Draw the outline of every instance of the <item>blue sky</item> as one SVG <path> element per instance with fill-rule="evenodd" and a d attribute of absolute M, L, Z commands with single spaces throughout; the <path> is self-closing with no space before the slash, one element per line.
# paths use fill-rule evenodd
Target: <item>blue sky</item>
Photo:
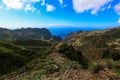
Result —
<path fill-rule="evenodd" d="M 30 27 L 49 27 L 72 26 L 83 27 L 86 26 L 112 26 L 119 25 L 120 23 L 120 1 L 118 0 L 0 0 L 0 27 L 11 28 Z"/>

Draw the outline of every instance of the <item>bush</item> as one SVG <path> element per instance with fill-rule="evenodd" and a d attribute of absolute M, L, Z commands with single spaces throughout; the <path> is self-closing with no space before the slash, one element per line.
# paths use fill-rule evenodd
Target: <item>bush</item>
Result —
<path fill-rule="evenodd" d="M 104 65 L 100 63 L 95 63 L 97 64 L 94 64 L 92 68 L 94 74 L 95 73 L 100 73 L 98 72 L 104 70 L 105 66 Z"/>
<path fill-rule="evenodd" d="M 107 61 L 107 65 L 109 69 L 113 69 L 113 68 L 115 64 L 115 63 L 112 59 L 108 59 Z"/>
<path fill-rule="evenodd" d="M 58 72 L 59 71 L 59 67 L 57 65 L 53 64 L 49 65 L 47 65 L 42 68 L 44 69 L 46 73 L 44 74 L 52 74 L 50 73 Z"/>
<path fill-rule="evenodd" d="M 24 65 L 25 64 L 25 60 L 24 57 L 23 57 L 19 55 L 14 54 L 10 52 L 0 52 L 0 75 L 10 72 L 13 70 L 14 70 Z"/>
<path fill-rule="evenodd" d="M 113 60 L 116 61 L 120 60 L 120 53 L 118 52 L 113 54 L 112 53 Z"/>
<path fill-rule="evenodd" d="M 89 65 L 88 64 L 88 60 L 83 56 L 81 51 L 76 50 L 72 45 L 69 45 L 64 43 L 64 44 L 60 46 L 58 52 L 62 54 L 67 58 L 71 60 L 76 61 L 80 64 L 81 64 L 81 66 L 85 69 L 87 69 Z"/>
<path fill-rule="evenodd" d="M 108 68 L 113 70 L 113 71 L 119 75 L 120 75 L 120 61 L 115 61 L 111 59 L 112 60 L 107 60 L 107 64 Z"/>
<path fill-rule="evenodd" d="M 107 58 L 111 59 L 111 58 L 115 61 L 119 61 L 120 59 L 120 51 L 118 51 L 114 49 L 109 49 L 105 51 L 102 57 L 103 58 L 109 59 Z"/>
<path fill-rule="evenodd" d="M 64 72 L 64 71 L 72 69 L 77 69 L 81 68 L 81 67 L 78 62 L 69 60 L 66 60 L 64 64 L 63 63 L 63 67 L 62 65 L 60 70 Z"/>

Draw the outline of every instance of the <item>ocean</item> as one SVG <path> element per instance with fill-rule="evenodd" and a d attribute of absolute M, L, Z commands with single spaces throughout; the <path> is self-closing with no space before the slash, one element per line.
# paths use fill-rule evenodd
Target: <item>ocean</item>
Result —
<path fill-rule="evenodd" d="M 52 34 L 52 35 L 57 36 L 59 36 L 63 39 L 69 34 L 73 32 L 81 31 L 82 30 L 86 31 L 99 30 L 103 30 L 107 28 L 79 28 L 77 27 L 73 28 L 75 27 L 70 28 L 72 27 L 68 27 L 66 28 L 48 28 L 49 30 Z"/>

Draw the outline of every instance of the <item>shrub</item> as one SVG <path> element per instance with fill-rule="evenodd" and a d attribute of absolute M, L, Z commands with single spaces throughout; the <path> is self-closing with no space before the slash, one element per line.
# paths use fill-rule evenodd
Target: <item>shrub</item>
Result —
<path fill-rule="evenodd" d="M 112 59 L 108 59 L 107 61 L 107 65 L 109 69 L 112 69 L 114 67 L 115 63 Z"/>
<path fill-rule="evenodd" d="M 76 61 L 80 64 L 81 64 L 81 65 L 84 69 L 88 68 L 89 64 L 88 66 L 88 60 L 83 56 L 81 51 L 76 50 L 72 45 L 69 45 L 64 43 L 64 44 L 60 46 L 58 52 L 62 54 L 67 58 L 71 60 Z"/>
<path fill-rule="evenodd" d="M 0 52 L 0 75 L 10 72 L 13 70 L 14 70 L 24 65 L 25 64 L 25 60 L 24 57 L 23 57 L 19 55 L 14 54 L 10 52 Z"/>
<path fill-rule="evenodd" d="M 59 70 L 59 67 L 56 65 L 54 64 L 50 64 L 52 65 L 47 65 L 42 68 L 47 72 L 44 74 L 50 74 L 56 72 L 60 71 Z"/>
<path fill-rule="evenodd" d="M 111 59 L 109 60 L 107 60 L 107 64 L 108 68 L 113 70 L 113 71 L 119 75 L 120 75 L 120 61 L 115 61 Z"/>
<path fill-rule="evenodd" d="M 94 64 L 92 68 L 93 72 L 94 73 L 98 73 L 100 71 L 104 70 L 105 66 L 104 65 L 100 63 L 95 63 L 97 64 Z"/>
<path fill-rule="evenodd" d="M 120 60 L 120 52 L 114 49 L 110 49 L 106 50 L 102 56 L 102 58 L 104 58 L 109 59 L 107 58 L 111 59 L 111 58 L 115 61 L 116 61 Z"/>
<path fill-rule="evenodd" d="M 81 67 L 78 62 L 69 60 L 66 60 L 64 64 L 63 63 L 63 67 L 62 65 L 60 70 L 64 72 L 64 71 L 72 69 L 77 69 L 81 68 Z"/>

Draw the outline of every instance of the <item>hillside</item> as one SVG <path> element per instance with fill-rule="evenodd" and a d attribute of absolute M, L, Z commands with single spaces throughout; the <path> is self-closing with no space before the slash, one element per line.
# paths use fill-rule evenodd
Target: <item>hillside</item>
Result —
<path fill-rule="evenodd" d="M 115 51 L 119 51 L 120 49 L 120 27 L 116 27 L 118 28 L 104 30 L 102 31 L 83 31 L 72 33 L 66 37 L 66 38 L 63 42 L 67 43 L 74 46 L 77 50 L 78 49 L 83 52 L 86 57 L 89 58 L 93 58 L 91 59 L 95 58 L 100 59 L 104 56 L 101 56 L 106 52 L 111 50 L 112 49 L 117 50 Z"/>
<path fill-rule="evenodd" d="M 3 61 L 7 62 L 6 64 L 2 64 L 2 68 L 7 65 L 8 67 L 8 62 L 10 58 L 14 59 L 9 61 L 10 65 L 13 62 L 13 66 L 15 66 L 14 68 L 10 68 L 10 72 L 7 66 L 6 70 L 8 70 L 3 72 L 0 78 L 2 80 L 82 80 L 120 80 L 120 27 L 116 27 L 116 28 L 104 30 L 86 31 L 80 31 L 69 34 L 64 40 L 56 44 L 51 44 L 52 42 L 28 40 L 18 40 L 11 42 L 0 42 L 6 46 L 0 45 L 0 49 L 2 49 L 1 47 L 4 47 L 4 49 L 7 49 L 0 52 L 8 51 L 4 54 L 0 53 L 1 55 L 0 57 L 5 55 L 6 58 L 0 58 Z M 21 65 L 14 65 L 15 61 L 21 62 L 25 62 L 20 64 L 23 64 Z M 18 47 L 16 48 L 18 49 L 14 49 L 14 46 Z M 8 54 L 12 55 L 10 56 L 6 56 Z M 10 47 L 8 45 L 9 43 Z"/>
<path fill-rule="evenodd" d="M 116 27 L 116 28 L 104 30 L 85 31 L 81 31 L 72 33 L 67 36 L 63 41 L 56 46 L 53 52 L 53 59 L 60 64 L 62 64 L 58 62 L 61 62 L 61 58 L 60 60 L 54 58 L 56 56 L 54 55 L 58 56 L 58 54 L 62 54 L 62 58 L 63 57 L 76 62 L 81 65 L 82 69 L 78 69 L 71 67 L 70 66 L 68 70 L 67 68 L 65 72 L 61 72 L 55 73 L 49 76 L 48 78 L 46 77 L 43 79 L 61 79 L 61 76 L 63 80 L 65 79 L 72 80 L 82 80 L 80 79 L 88 80 L 92 79 L 93 80 L 104 80 L 108 79 L 113 80 L 119 80 L 120 78 L 120 42 L 120 27 Z M 57 75 L 57 74 L 61 74 L 58 76 Z M 64 64 L 64 59 L 63 62 Z M 55 77 L 56 75 L 57 77 Z M 68 64 L 69 66 L 69 63 Z M 72 65 L 73 67 L 73 64 Z M 74 66 L 75 68 L 75 65 Z M 79 71 L 76 71 L 77 70 Z"/>
<path fill-rule="evenodd" d="M 34 46 L 26 45 L 25 46 L 17 45 L 7 42 L 0 41 L 0 66 L 1 64 L 0 68 L 0 80 L 2 79 L 2 80 L 5 80 L 3 79 L 2 78 L 2 76 L 6 74 L 10 74 L 11 75 L 15 73 L 18 74 L 24 73 L 24 72 L 32 70 L 35 66 L 37 62 L 35 61 L 39 60 L 39 59 L 44 61 L 44 59 L 46 60 L 48 53 L 51 49 L 52 47 L 50 44 L 49 46 L 47 42 L 42 42 L 44 43 L 40 42 L 41 43 L 45 45 L 37 46 L 39 45 Z"/>
<path fill-rule="evenodd" d="M 56 36 L 54 36 L 49 32 L 50 31 L 44 28 L 38 29 L 40 28 L 24 28 L 12 30 L 3 28 L 0 28 L 0 40 L 6 40 L 10 41 L 21 40 L 46 40 L 57 41 L 61 41 L 61 38 Z"/>
<path fill-rule="evenodd" d="M 1 64 L 0 69 L 0 75 L 8 73 L 16 69 L 21 67 L 22 66 L 27 62 L 30 60 L 31 60 L 32 57 L 36 55 L 34 54 L 37 52 L 30 50 L 26 49 L 22 47 L 17 46 L 9 43 L 4 42 L 0 42 L 0 66 Z"/>

